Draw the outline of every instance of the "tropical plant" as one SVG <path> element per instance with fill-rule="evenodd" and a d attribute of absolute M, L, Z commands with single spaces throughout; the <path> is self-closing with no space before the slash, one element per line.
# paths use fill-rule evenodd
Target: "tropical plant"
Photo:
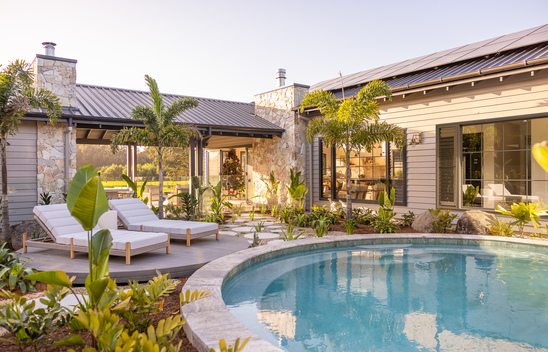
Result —
<path fill-rule="evenodd" d="M 260 222 L 256 224 L 255 223 L 254 228 L 255 232 L 260 233 L 264 228 L 265 224 L 264 222 Z"/>
<path fill-rule="evenodd" d="M 256 247 L 260 245 L 260 239 L 258 233 L 254 232 L 256 233 L 253 233 L 253 240 L 250 246 L 252 247 Z"/>
<path fill-rule="evenodd" d="M 147 180 L 144 181 L 140 188 L 131 180 L 131 178 L 124 174 L 122 174 L 122 178 L 126 181 L 127 185 L 131 188 L 133 192 L 132 197 L 141 199 L 145 204 L 148 204 L 148 197 L 143 198 L 143 196 L 147 182 Z"/>
<path fill-rule="evenodd" d="M 199 177 L 197 176 L 193 176 L 192 179 L 192 183 L 193 195 L 195 192 L 197 199 L 198 203 L 196 209 L 195 218 L 198 219 L 202 217 L 203 202 L 203 194 L 210 188 L 207 186 L 203 186 L 201 181 Z"/>
<path fill-rule="evenodd" d="M 337 99 L 334 94 L 320 89 L 306 95 L 301 103 L 301 113 L 309 106 L 316 106 L 324 116 L 310 121 L 307 130 L 307 140 L 311 144 L 317 136 L 321 136 L 325 145 L 344 149 L 346 172 L 346 184 L 351 185 L 350 156 L 352 151 L 358 152 L 363 149 L 371 151 L 374 145 L 384 142 L 393 142 L 400 148 L 405 144 L 405 135 L 402 129 L 379 119 L 380 108 L 376 98 L 383 95 L 390 100 L 392 95 L 389 85 L 384 82 L 376 80 L 369 83 L 352 98 L 345 99 L 343 89 L 343 100 Z M 346 216 L 348 220 L 352 216 L 351 187 L 347 187 L 347 207 Z"/>
<path fill-rule="evenodd" d="M 292 209 L 288 207 L 286 208 L 285 208 L 281 211 L 279 219 L 283 222 L 287 223 L 291 222 L 290 221 L 293 217 L 293 209 Z"/>
<path fill-rule="evenodd" d="M 285 230 L 284 229 L 280 230 L 283 232 L 282 233 L 281 239 L 284 241 L 291 241 L 296 240 L 301 236 L 310 231 L 306 230 L 301 230 L 296 236 L 294 233 L 295 229 L 295 225 L 291 222 L 290 222 Z"/>
<path fill-rule="evenodd" d="M 249 215 L 250 221 L 254 221 L 255 213 L 255 209 L 253 206 L 251 210 L 249 213 Z"/>
<path fill-rule="evenodd" d="M 512 203 L 510 212 L 499 205 L 496 212 L 513 217 L 515 220 L 509 224 L 513 225 L 517 225 L 519 230 L 520 237 L 524 237 L 524 229 L 525 225 L 531 222 L 535 228 L 539 228 L 540 224 L 537 219 L 541 216 L 548 215 L 548 214 L 545 210 L 547 206 L 540 208 L 541 204 L 540 202 L 534 204 L 530 203 L 526 204 L 522 202 L 518 204 Z"/>
<path fill-rule="evenodd" d="M 278 191 L 279 189 L 280 181 L 276 179 L 273 171 L 270 171 L 269 178 L 268 182 L 263 180 L 262 181 L 266 186 L 266 191 L 264 196 L 268 203 L 270 207 L 271 211 L 271 215 L 273 216 L 277 215 L 277 203 L 276 205 Z"/>
<path fill-rule="evenodd" d="M 397 233 L 399 230 L 399 226 L 394 222 L 393 221 L 377 217 L 373 220 L 372 224 L 376 231 L 378 231 L 381 233 Z"/>
<path fill-rule="evenodd" d="M 0 267 L 10 267 L 15 263 L 19 262 L 19 256 L 9 248 L 8 249 L 7 244 L 8 243 L 4 242 L 0 244 Z"/>
<path fill-rule="evenodd" d="M 348 235 L 350 235 L 354 234 L 354 232 L 355 228 L 359 227 L 359 223 L 357 219 L 354 216 L 353 218 L 347 219 L 344 223 L 344 225 Z"/>
<path fill-rule="evenodd" d="M 62 108 L 58 98 L 48 90 L 40 88 L 33 88 L 34 80 L 33 68 L 23 60 L 18 60 L 10 63 L 0 71 L 0 161 L 2 189 L 2 230 L 0 234 L 0 242 L 6 242 L 11 243 L 9 216 L 8 181 L 7 150 L 8 140 L 8 136 L 14 136 L 19 130 L 19 126 L 24 115 L 30 112 L 35 108 L 46 107 L 46 112 L 49 117 L 51 123 L 55 123 L 61 114 Z"/>
<path fill-rule="evenodd" d="M 322 217 L 312 221 L 311 226 L 317 237 L 322 237 L 326 234 L 328 233 L 329 227 L 329 223 L 326 217 L 322 215 Z"/>
<path fill-rule="evenodd" d="M 447 233 L 452 226 L 452 222 L 457 216 L 457 214 L 451 214 L 449 210 L 444 210 L 437 208 L 439 209 L 428 209 L 429 213 L 435 218 L 429 223 L 432 225 L 432 232 L 437 233 Z"/>
<path fill-rule="evenodd" d="M 263 202 L 260 206 L 260 209 L 261 215 L 265 215 L 266 211 L 266 206 Z"/>
<path fill-rule="evenodd" d="M 249 337 L 243 341 L 240 346 L 240 338 L 237 338 L 234 344 L 235 345 L 227 345 L 225 340 L 221 339 L 219 343 L 219 351 L 222 352 L 241 352 L 250 339 L 250 337 Z M 216 352 L 214 348 L 210 349 L 210 352 Z"/>
<path fill-rule="evenodd" d="M 220 180 L 216 186 L 210 185 L 213 195 L 210 199 L 211 203 L 210 207 L 213 215 L 215 216 L 216 222 L 223 223 L 224 221 L 224 211 L 225 207 L 230 209 L 234 206 L 230 202 L 226 201 L 227 196 L 223 196 L 222 184 Z"/>
<path fill-rule="evenodd" d="M 480 189 L 480 186 L 475 187 L 471 185 L 468 185 L 465 191 L 464 197 L 463 198 L 464 206 L 471 206 L 474 201 L 479 193 Z"/>
<path fill-rule="evenodd" d="M 223 163 L 222 168 L 222 176 L 228 176 L 228 181 L 233 188 L 239 191 L 244 190 L 245 182 L 243 174 L 243 169 L 240 161 L 234 149 L 230 149 Z"/>
<path fill-rule="evenodd" d="M 28 279 L 28 275 L 35 273 L 34 269 L 24 267 L 32 260 L 30 259 L 23 263 L 19 262 L 19 260 L 13 262 L 9 265 L 0 265 L 0 289 L 2 289 L 7 285 L 11 291 L 19 288 L 23 294 L 27 291 L 36 291 L 34 287 L 35 281 Z"/>
<path fill-rule="evenodd" d="M 304 177 L 301 181 L 301 171 L 295 173 L 293 169 L 290 169 L 290 185 L 286 187 L 288 191 L 290 197 L 292 201 L 298 210 L 303 211 L 303 205 L 305 198 L 305 196 L 308 192 L 308 188 L 304 185 L 305 181 Z"/>
<path fill-rule="evenodd" d="M 65 307 L 59 302 L 68 294 L 69 289 L 58 286 L 48 285 L 43 297 L 39 301 L 45 306 L 37 309 L 35 300 L 29 300 L 16 294 L 3 290 L 0 292 L 0 296 L 12 302 L 2 305 L 0 312 L 0 326 L 7 330 L 16 340 L 0 339 L 1 340 L 10 342 L 18 346 L 19 350 L 23 350 L 23 345 L 31 345 L 35 351 L 43 350 L 52 345 L 51 332 L 55 329 L 66 325 L 72 315 L 72 311 Z"/>
<path fill-rule="evenodd" d="M 149 88 L 152 102 L 152 106 L 136 106 L 132 111 L 132 119 L 144 122 L 145 128 L 139 128 L 135 127 L 124 129 L 113 136 L 111 140 L 111 147 L 114 154 L 120 149 L 120 147 L 128 142 L 132 142 L 138 145 L 152 147 L 157 151 L 158 159 L 159 191 L 159 199 L 163 199 L 163 157 L 166 147 L 186 147 L 188 143 L 189 135 L 200 136 L 195 128 L 175 123 L 176 118 L 185 111 L 196 107 L 198 103 L 195 99 L 186 97 L 180 98 L 170 105 L 166 107 L 155 80 L 146 74 L 145 79 Z M 164 218 L 163 202 L 159 201 L 159 219 Z"/>
<path fill-rule="evenodd" d="M 512 229 L 512 225 L 510 223 L 503 219 L 499 217 L 495 217 L 494 219 L 490 219 L 489 221 L 491 224 L 488 230 L 492 235 L 496 236 L 500 236 L 511 237 L 514 233 Z"/>
<path fill-rule="evenodd" d="M 175 197 L 180 198 L 182 204 L 180 208 L 181 212 L 180 218 L 187 221 L 191 220 L 195 220 L 197 211 L 198 201 L 194 195 L 195 194 L 190 194 L 186 192 L 183 192 L 178 194 L 170 196 L 168 199 Z M 167 205 L 166 208 L 167 210 Z"/>
<path fill-rule="evenodd" d="M 308 219 L 309 215 L 307 214 L 296 214 L 295 218 L 293 219 L 291 223 L 292 223 L 296 226 L 304 227 L 308 225 L 309 220 Z"/>
<path fill-rule="evenodd" d="M 411 227 L 414 221 L 415 217 L 415 216 L 414 212 L 410 211 L 406 214 L 403 214 L 403 218 L 401 222 L 401 225 L 404 227 Z"/>
<path fill-rule="evenodd" d="M 40 193 L 39 197 L 40 199 L 39 204 L 42 205 L 47 205 L 51 204 L 52 198 L 49 192 L 42 192 L 44 193 Z"/>
<path fill-rule="evenodd" d="M 395 197 L 395 189 L 391 187 L 390 196 L 387 192 L 383 191 L 380 193 L 378 202 L 379 202 L 380 207 L 378 211 L 378 218 L 389 221 L 396 215 L 394 211 Z"/>

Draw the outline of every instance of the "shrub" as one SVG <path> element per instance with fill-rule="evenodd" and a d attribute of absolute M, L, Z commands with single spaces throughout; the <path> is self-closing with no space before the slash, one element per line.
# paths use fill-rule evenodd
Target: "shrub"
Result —
<path fill-rule="evenodd" d="M 25 277 L 36 272 L 30 268 L 25 268 L 26 264 L 27 264 L 32 260 L 28 259 L 25 263 L 20 263 L 18 256 L 16 260 L 11 260 L 8 265 L 0 265 L 0 290 L 7 286 L 12 291 L 19 287 L 24 294 L 27 291 L 35 291 L 34 285 L 36 281 L 29 280 Z"/>
<path fill-rule="evenodd" d="M 348 235 L 352 235 L 354 233 L 354 229 L 358 227 L 359 225 L 359 224 L 356 218 L 352 217 L 354 218 L 348 219 L 346 220 L 344 224 L 346 230 Z"/>
<path fill-rule="evenodd" d="M 522 202 L 518 204 L 515 203 L 511 205 L 511 211 L 506 210 L 499 205 L 496 211 L 504 215 L 509 215 L 516 220 L 510 223 L 512 225 L 517 225 L 520 233 L 520 237 L 524 237 L 524 228 L 527 223 L 532 222 L 535 228 L 539 228 L 540 224 L 537 219 L 543 215 L 548 215 L 544 210 L 548 207 L 539 208 L 541 203 L 539 202 L 535 204 L 529 203 L 527 205 Z"/>
<path fill-rule="evenodd" d="M 329 223 L 326 217 L 324 216 L 316 220 L 312 221 L 311 226 L 317 237 L 322 237 L 326 234 L 328 233 L 329 227 Z"/>
<path fill-rule="evenodd" d="M 452 221 L 458 216 L 455 214 L 451 214 L 449 210 L 435 209 L 429 209 L 430 214 L 435 218 L 430 223 L 433 227 L 432 231 L 435 233 L 447 233 L 452 226 Z"/>
<path fill-rule="evenodd" d="M 403 220 L 401 221 L 401 225 L 404 227 L 411 227 L 413 222 L 414 222 L 415 216 L 415 214 L 411 211 L 409 211 L 408 214 L 404 214 L 403 216 Z"/>
<path fill-rule="evenodd" d="M 306 230 L 301 230 L 298 235 L 294 235 L 295 226 L 293 223 L 289 223 L 286 230 L 280 230 L 282 231 L 282 235 L 281 239 L 284 241 L 289 241 L 296 240 L 301 236 L 310 231 Z"/>
<path fill-rule="evenodd" d="M 504 236 L 509 237 L 513 235 L 514 235 L 514 233 L 512 229 L 512 225 L 503 219 L 498 217 L 494 217 L 496 218 L 492 220 L 490 220 L 491 225 L 488 230 L 492 235 L 497 236 Z"/>

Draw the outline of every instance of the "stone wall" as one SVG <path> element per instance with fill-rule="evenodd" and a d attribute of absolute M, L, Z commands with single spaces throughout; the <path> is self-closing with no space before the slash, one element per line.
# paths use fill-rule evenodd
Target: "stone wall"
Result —
<path fill-rule="evenodd" d="M 52 203 L 61 203 L 63 199 L 62 193 L 66 193 L 65 186 L 67 180 L 65 174 L 64 153 L 65 147 L 65 131 L 67 131 L 68 124 L 59 122 L 54 125 L 47 124 L 44 122 L 38 122 L 37 127 L 37 181 L 38 193 L 48 192 L 52 197 Z M 74 128 L 69 132 L 69 183 L 76 172 L 76 129 Z"/>
<path fill-rule="evenodd" d="M 254 156 L 252 162 L 253 171 L 252 180 L 255 194 L 265 194 L 266 186 L 261 180 L 268 181 L 270 171 L 274 171 L 275 178 L 281 181 L 278 194 L 278 202 L 285 203 L 289 199 L 286 187 L 289 183 L 290 169 L 301 171 L 304 177 L 306 166 L 306 153 L 307 149 L 306 134 L 307 122 L 298 118 L 298 112 L 290 110 L 298 106 L 308 91 L 309 86 L 295 85 L 284 87 L 255 96 L 255 114 L 285 129 L 283 136 L 270 139 L 255 139 L 253 143 L 253 152 Z"/>
<path fill-rule="evenodd" d="M 33 63 L 33 67 L 35 78 L 35 86 L 38 88 L 44 88 L 49 90 L 59 98 L 63 107 L 77 107 L 76 90 L 76 60 L 60 58 L 52 56 L 37 55 Z"/>

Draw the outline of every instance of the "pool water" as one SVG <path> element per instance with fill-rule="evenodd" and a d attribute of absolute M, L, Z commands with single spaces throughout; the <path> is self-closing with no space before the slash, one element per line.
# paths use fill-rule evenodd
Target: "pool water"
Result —
<path fill-rule="evenodd" d="M 263 339 L 288 351 L 548 351 L 548 253 L 495 247 L 392 245 L 366 245 L 301 253 L 265 261 L 239 272 L 223 286 L 223 298 L 231 313 L 247 327 Z"/>

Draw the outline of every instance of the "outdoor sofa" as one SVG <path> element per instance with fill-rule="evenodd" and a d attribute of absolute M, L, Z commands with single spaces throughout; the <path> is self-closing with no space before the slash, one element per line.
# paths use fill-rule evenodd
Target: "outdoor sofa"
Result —
<path fill-rule="evenodd" d="M 27 247 L 50 248 L 50 249 L 69 250 L 71 259 L 73 260 L 76 252 L 88 252 L 88 234 L 70 213 L 66 204 L 34 206 L 35 220 L 43 227 L 47 234 L 47 238 L 31 239 L 27 239 L 26 233 L 23 237 L 23 252 L 27 253 Z M 140 232 L 117 229 L 117 216 L 115 212 L 109 211 L 99 219 L 99 223 L 93 231 L 95 233 L 102 229 L 109 229 L 112 236 L 112 247 L 109 255 L 120 256 L 126 257 L 126 264 L 129 265 L 131 256 L 140 254 L 162 248 L 166 248 L 166 254 L 170 253 L 170 239 L 168 234 L 155 232 Z"/>
<path fill-rule="evenodd" d="M 186 240 L 186 245 L 190 246 L 191 239 L 198 238 L 215 234 L 218 241 L 219 239 L 219 226 L 217 223 L 205 222 L 159 219 L 149 207 L 138 198 L 127 198 L 123 199 L 117 199 L 109 200 L 109 207 L 117 212 L 119 217 L 128 230 L 133 231 L 163 232 L 169 233 L 172 239 L 179 239 Z"/>

